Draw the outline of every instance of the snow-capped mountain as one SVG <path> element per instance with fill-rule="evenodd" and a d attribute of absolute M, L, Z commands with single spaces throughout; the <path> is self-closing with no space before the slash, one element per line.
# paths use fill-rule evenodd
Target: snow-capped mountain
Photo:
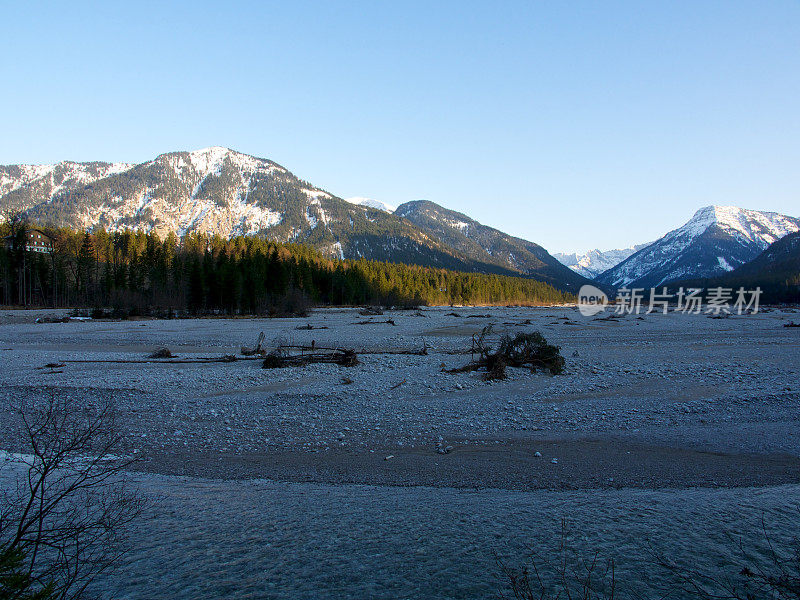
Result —
<path fill-rule="evenodd" d="M 463 214 L 445 208 L 430 201 L 420 200 L 401 204 L 394 213 L 408 220 L 431 236 L 442 241 L 446 245 L 482 264 L 495 266 L 534 277 L 541 280 L 555 283 L 571 291 L 576 291 L 589 280 L 567 268 L 540 246 L 532 242 L 511 236 L 500 231 L 482 224 Z"/>
<path fill-rule="evenodd" d="M 397 208 L 381 201 L 369 198 L 361 197 L 353 197 L 344 199 L 348 202 L 355 205 L 371 208 L 383 211 L 389 213 L 394 213 Z"/>
<path fill-rule="evenodd" d="M 619 264 L 598 276 L 595 281 L 611 287 L 653 287 L 677 280 L 714 277 L 732 270 L 752 260 L 771 244 L 785 235 L 800 230 L 800 219 L 776 213 L 755 211 L 735 207 L 709 206 L 701 209 L 683 226 L 668 233 L 660 239 L 635 253 Z"/>
<path fill-rule="evenodd" d="M 639 244 L 628 248 L 603 251 L 598 249 L 591 250 L 583 254 L 573 253 L 554 253 L 553 256 L 563 264 L 579 274 L 592 280 L 605 271 L 617 265 L 639 250 L 649 245 L 649 243 L 645 244 Z"/>
<path fill-rule="evenodd" d="M 549 259 L 564 271 L 549 268 L 538 270 L 527 264 L 522 247 L 515 251 L 520 260 L 495 259 L 484 253 L 467 253 L 437 235 L 392 212 L 392 207 L 366 199 L 344 200 L 297 177 L 277 163 L 217 146 L 190 152 L 168 152 L 142 164 L 72 163 L 38 167 L 26 166 L 0 167 L 0 210 L 22 210 L 28 219 L 43 224 L 85 229 L 104 228 L 108 230 L 139 229 L 164 236 L 173 231 L 180 236 L 192 233 L 216 234 L 225 237 L 237 235 L 259 235 L 276 241 L 308 244 L 329 255 L 344 258 L 365 258 L 453 269 L 543 278 L 561 289 L 573 290 L 579 278 L 534 244 L 524 242 L 544 253 L 543 265 Z"/>
<path fill-rule="evenodd" d="M 26 210 L 38 203 L 51 200 L 59 194 L 88 185 L 100 179 L 129 170 L 134 165 L 123 163 L 110 163 L 100 162 L 78 163 L 69 160 L 50 165 L 18 165 L 0 166 L 0 198 L 4 198 L 2 205 L 7 209 Z"/>
<path fill-rule="evenodd" d="M 70 177 L 56 177 L 61 188 L 48 184 L 63 166 L 33 168 L 5 167 L 8 192 L 0 196 L 0 208 L 24 209 L 27 217 L 38 222 L 84 229 L 103 227 L 111 231 L 136 228 L 163 235 L 173 231 L 179 235 L 196 232 L 224 236 L 260 234 L 275 240 L 308 243 L 332 255 L 393 260 L 463 267 L 463 262 L 440 244 L 401 219 L 372 208 L 350 204 L 298 178 L 277 163 L 219 147 L 211 147 L 191 152 L 170 152 L 138 165 L 111 165 L 104 163 L 90 163 L 71 166 Z"/>

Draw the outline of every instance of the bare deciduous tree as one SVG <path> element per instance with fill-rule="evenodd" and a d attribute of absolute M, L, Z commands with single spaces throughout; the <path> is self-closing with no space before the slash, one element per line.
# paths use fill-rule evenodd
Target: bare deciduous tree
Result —
<path fill-rule="evenodd" d="M 66 396 L 53 393 L 44 399 L 24 401 L 19 408 L 20 429 L 29 450 L 6 462 L 2 480 L 4 490 L 0 506 L 0 596 L 12 598 L 50 598 L 69 599 L 81 597 L 92 580 L 118 562 L 124 550 L 121 536 L 126 525 L 142 511 L 143 498 L 126 487 L 123 472 L 131 461 L 115 456 L 120 440 L 110 403 L 81 402 Z"/>

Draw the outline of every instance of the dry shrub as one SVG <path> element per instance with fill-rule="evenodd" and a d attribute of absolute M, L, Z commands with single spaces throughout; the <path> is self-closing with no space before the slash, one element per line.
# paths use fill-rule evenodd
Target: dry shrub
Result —
<path fill-rule="evenodd" d="M 151 354 L 150 353 L 149 358 L 160 359 L 167 359 L 176 357 L 168 348 L 164 347 L 156 350 Z"/>
<path fill-rule="evenodd" d="M 493 350 L 486 340 L 492 331 L 492 325 L 483 328 L 479 336 L 473 337 L 472 344 L 473 360 L 465 366 L 448 371 L 452 373 L 466 372 L 486 369 L 483 379 L 487 381 L 506 379 L 506 367 L 528 368 L 532 371 L 541 370 L 547 371 L 553 375 L 562 373 L 565 365 L 565 359 L 560 353 L 560 347 L 549 344 L 542 334 L 538 331 L 531 333 L 518 333 L 513 337 L 506 335 L 501 338 L 497 350 Z M 473 357 L 478 354 L 477 360 Z"/>

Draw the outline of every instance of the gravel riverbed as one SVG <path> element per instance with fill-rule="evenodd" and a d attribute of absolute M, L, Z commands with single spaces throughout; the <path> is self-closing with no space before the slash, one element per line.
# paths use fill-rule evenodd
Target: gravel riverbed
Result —
<path fill-rule="evenodd" d="M 492 560 L 481 540 L 508 534 L 515 549 L 532 529 L 534 506 L 547 507 L 535 525 L 545 531 L 568 512 L 585 524 L 599 518 L 592 502 L 621 511 L 618 536 L 602 534 L 624 553 L 630 549 L 630 520 L 657 499 L 660 507 L 697 498 L 708 519 L 717 503 L 757 507 L 762 497 L 781 523 L 800 499 L 800 329 L 782 327 L 800 315 L 790 308 L 722 319 L 680 314 L 629 315 L 616 321 L 582 316 L 573 307 L 543 308 L 426 308 L 365 318 L 354 309 L 320 309 L 303 319 L 203 319 L 35 323 L 35 318 L 59 316 L 59 311 L 5 311 L 0 314 L 0 450 L 24 451 L 12 405 L 23 397 L 55 393 L 73 395 L 82 402 L 112 401 L 125 436 L 122 453 L 138 457 L 136 478 L 152 497 L 166 497 L 171 509 L 155 508 L 140 536 L 181 525 L 199 502 L 220 513 L 189 528 L 195 541 L 166 535 L 158 552 L 182 551 L 170 557 L 170 572 L 190 569 L 202 547 L 226 546 L 224 527 L 238 528 L 237 510 L 256 528 L 254 512 L 264 505 L 266 523 L 287 520 L 279 534 L 268 527 L 251 542 L 267 549 L 274 534 L 292 552 L 308 552 L 308 523 L 296 522 L 298 512 L 312 507 L 329 542 L 315 545 L 320 572 L 294 574 L 331 593 L 312 593 L 305 583 L 287 584 L 292 568 L 275 574 L 266 549 L 250 564 L 249 550 L 218 549 L 214 561 L 237 578 L 228 597 L 488 597 L 490 585 L 474 580 Z M 468 363 L 472 336 L 491 323 L 496 334 L 538 330 L 566 356 L 567 369 L 558 377 L 511 368 L 506 381 L 486 383 L 479 374 L 451 374 L 442 371 Z M 262 330 L 268 342 L 351 348 L 360 353 L 358 366 L 315 365 L 266 371 L 257 360 L 179 364 L 144 360 L 155 348 L 166 347 L 181 358 L 223 356 L 253 345 Z M 431 538 L 450 548 L 467 543 L 460 574 L 447 571 L 455 557 L 418 563 L 413 544 L 388 533 L 410 519 L 436 519 L 436 506 L 447 507 L 443 525 L 412 526 L 426 553 L 435 553 Z M 181 586 L 140 554 L 127 573 L 103 584 L 118 597 L 150 597 L 146 584 Z M 356 515 L 333 506 L 352 506 L 384 525 L 366 541 Z M 472 582 L 419 595 L 426 582 L 440 582 L 442 572 Z M 452 524 L 464 502 L 466 515 L 488 515 L 474 531 Z M 199 584 L 194 593 L 170 593 L 171 597 L 219 597 Z M 662 519 L 679 519 L 680 513 L 648 512 L 655 528 Z M 393 588 L 392 568 L 413 569 Z M 428 347 L 426 356 L 384 353 Z M 391 569 L 384 562 L 388 544 L 397 545 Z M 295 507 L 295 496 L 318 499 Z M 41 369 L 47 363 L 65 363 L 60 369 Z M 264 570 L 247 576 L 247 563 Z M 343 583 L 329 578 L 344 569 Z M 370 319 L 397 323 L 356 324 Z"/>

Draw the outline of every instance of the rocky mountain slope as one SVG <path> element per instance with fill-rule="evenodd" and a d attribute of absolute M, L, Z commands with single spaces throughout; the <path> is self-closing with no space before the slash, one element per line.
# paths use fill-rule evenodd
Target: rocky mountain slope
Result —
<path fill-rule="evenodd" d="M 80 163 L 66 161 L 53 165 L 20 165 L 0 166 L 0 206 L 5 210 L 26 210 L 38 204 L 49 201 L 61 194 L 81 188 L 103 178 L 124 172 L 132 168 L 132 164 L 98 162 Z"/>
<path fill-rule="evenodd" d="M 648 288 L 679 280 L 712 277 L 726 273 L 754 259 L 771 244 L 781 238 L 800 229 L 800 219 L 776 213 L 754 211 L 735 207 L 709 206 L 701 209 L 684 225 L 635 253 L 619 264 L 599 275 L 595 280 L 600 284 L 615 288 L 628 287 L 639 287 Z"/>
<path fill-rule="evenodd" d="M 732 289 L 733 298 L 737 297 L 736 290 L 743 288 L 748 291 L 761 288 L 760 303 L 800 302 L 800 231 L 787 235 L 773 243 L 753 260 L 727 273 L 711 278 L 700 278 L 679 280 L 670 285 L 673 291 L 679 287 L 689 288 L 694 287 L 707 289 L 719 287 Z"/>
<path fill-rule="evenodd" d="M 734 278 L 740 278 L 744 277 L 780 280 L 788 280 L 793 279 L 800 283 L 800 231 L 788 235 L 775 242 L 753 260 L 730 272 L 729 277 Z"/>
<path fill-rule="evenodd" d="M 170 152 L 138 165 L 98 163 L 63 163 L 51 166 L 0 166 L 0 210 L 21 210 L 33 221 L 82 229 L 102 227 L 112 231 L 135 227 L 163 235 L 173 231 L 180 236 L 196 232 L 229 237 L 235 235 L 260 235 L 277 241 L 309 244 L 334 257 L 385 260 L 468 271 L 529 276 L 546 281 L 562 289 L 575 291 L 584 280 L 559 263 L 537 245 L 491 230 L 505 245 L 497 243 L 495 254 L 455 241 L 448 229 L 424 228 L 380 202 L 362 198 L 343 200 L 298 178 L 277 163 L 217 146 L 191 152 Z M 482 226 L 472 221 L 474 230 L 490 231 Z"/>
<path fill-rule="evenodd" d="M 750 291 L 758 287 L 763 291 L 761 302 L 800 302 L 800 231 L 787 235 L 772 244 L 753 260 L 728 273 L 711 279 L 682 281 L 678 283 L 687 287 L 699 287 L 708 288 L 720 286 L 735 289 L 742 287 Z"/>
<path fill-rule="evenodd" d="M 482 224 L 461 213 L 447 209 L 429 201 L 420 200 L 401 204 L 394 213 L 408 220 L 432 237 L 440 240 L 449 247 L 477 262 L 496 265 L 502 268 L 510 269 L 551 283 L 560 282 L 566 283 L 570 289 L 575 291 L 588 280 L 563 265 L 540 246 L 532 242 L 511 236 L 500 231 Z"/>

